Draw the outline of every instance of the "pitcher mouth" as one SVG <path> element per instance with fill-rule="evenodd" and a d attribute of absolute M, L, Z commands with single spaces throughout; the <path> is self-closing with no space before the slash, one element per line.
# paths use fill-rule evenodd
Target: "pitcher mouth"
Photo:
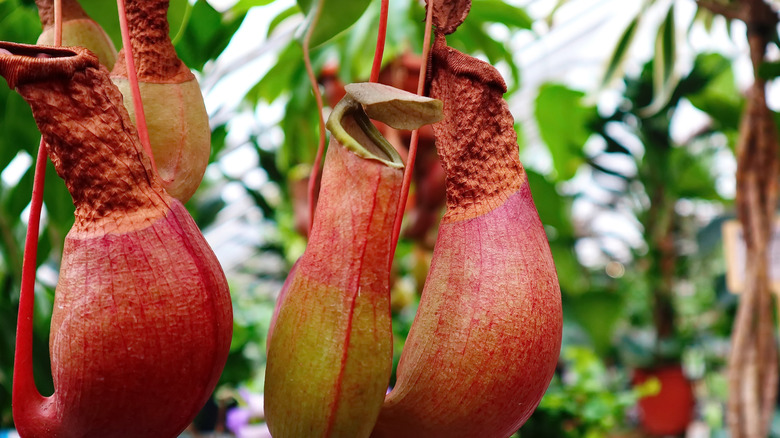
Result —
<path fill-rule="evenodd" d="M 0 76 L 5 77 L 10 87 L 15 88 L 20 85 L 33 82 L 46 81 L 59 78 L 66 79 L 71 77 L 78 71 L 90 67 L 97 68 L 99 64 L 96 56 L 86 49 L 78 47 L 63 48 L 50 46 L 22 44 L 0 41 Z"/>
<path fill-rule="evenodd" d="M 69 49 L 56 47 L 35 45 L 29 45 L 6 42 L 2 41 L 0 44 L 0 55 L 26 56 L 38 59 L 59 58 L 77 56 L 77 53 Z"/>
<path fill-rule="evenodd" d="M 393 146 L 387 141 L 369 119 L 359 102 L 346 95 L 334 108 L 327 122 L 327 126 L 336 140 L 349 150 L 360 157 L 380 162 L 391 168 L 403 169 L 404 165 L 400 156 Z"/>

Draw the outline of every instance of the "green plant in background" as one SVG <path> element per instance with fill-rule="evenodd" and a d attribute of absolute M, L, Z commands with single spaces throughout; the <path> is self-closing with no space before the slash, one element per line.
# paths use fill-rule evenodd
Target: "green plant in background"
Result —
<path fill-rule="evenodd" d="M 317 143 L 317 122 L 316 107 L 305 70 L 300 42 L 293 40 L 282 49 L 275 64 L 245 95 L 246 103 L 252 106 L 283 103 L 284 111 L 280 124 L 284 137 L 276 152 L 276 165 L 280 172 L 287 175 L 298 163 L 312 163 Z M 501 25 L 512 31 L 529 31 L 532 21 L 522 9 L 498 0 L 475 0 L 463 30 L 452 35 L 452 46 L 464 52 L 483 55 L 492 63 L 506 66 L 513 73 L 510 82 L 510 93 L 519 86 L 519 68 L 505 41 L 496 40 L 488 30 L 491 25 Z M 354 15 L 357 19 L 352 27 L 341 33 L 331 32 L 331 39 L 325 44 L 313 44 L 311 53 L 314 70 L 320 72 L 325 64 L 337 64 L 339 78 L 343 83 L 360 82 L 368 79 L 371 67 L 369 60 L 373 57 L 380 3 L 375 1 L 367 5 L 366 13 Z M 393 0 L 390 5 L 384 60 L 392 60 L 409 51 L 420 53 L 419 43 L 424 38 L 418 18 L 426 16 L 423 7 L 415 0 Z M 294 6 L 273 19 L 267 35 L 272 38 L 283 28 L 282 24 L 299 16 L 301 8 Z M 363 7 L 364 2 L 344 2 L 340 11 Z M 332 20 L 346 20 L 338 13 L 330 13 L 325 18 Z"/>
<path fill-rule="evenodd" d="M 624 236 L 594 233 L 595 219 L 576 240 L 597 243 L 605 261 L 588 276 L 589 288 L 564 287 L 566 314 L 589 335 L 586 341 L 601 353 L 620 361 L 623 366 L 638 367 L 684 361 L 689 377 L 702 380 L 705 395 L 701 402 L 710 427 L 723 428 L 722 418 L 712 412 L 723 409 L 725 396 L 716 383 L 724 372 L 727 340 L 736 301 L 724 288 L 720 227 L 733 203 L 718 190 L 718 180 L 727 177 L 715 164 L 732 158 L 740 116 L 745 101 L 736 88 L 730 60 L 717 53 L 697 54 L 690 71 L 659 87 L 659 63 L 672 63 L 673 41 L 664 26 L 675 26 L 669 11 L 659 32 L 660 52 L 637 75 L 625 77 L 623 95 L 615 110 L 599 112 L 585 101 L 585 93 L 554 84 L 541 87 L 537 101 L 536 114 L 541 136 L 551 151 L 555 181 L 570 181 L 578 172 L 580 179 L 592 182 L 591 186 L 574 190 L 574 201 L 590 203 L 597 212 L 621 215 L 625 223 L 633 223 L 642 238 L 640 244 L 628 242 Z M 672 128 L 691 107 L 709 116 L 710 121 L 681 140 L 672 138 Z M 630 257 L 614 251 L 629 248 Z M 556 123 L 553 119 L 560 114 L 565 115 Z M 559 264 L 559 272 L 570 267 Z M 555 127 L 568 126 L 566 132 Z"/>
<path fill-rule="evenodd" d="M 712 163 L 732 153 L 744 99 L 736 87 L 730 59 L 717 54 L 699 54 L 690 72 L 680 76 L 673 67 L 681 41 L 671 30 L 677 25 L 668 10 L 658 29 L 654 62 L 646 65 L 641 74 L 624 78 L 619 107 L 596 110 L 587 93 L 554 83 L 541 87 L 536 104 L 536 122 L 552 157 L 552 170 L 527 169 L 540 217 L 545 225 L 564 294 L 566 348 L 560 370 L 540 408 L 519 436 L 586 436 L 625 427 L 625 412 L 642 393 L 630 388 L 628 366 L 652 362 L 662 356 L 682 359 L 690 376 L 703 382 L 702 415 L 714 430 L 723 427 L 722 403 L 725 398 L 721 373 L 736 299 L 725 291 L 719 225 L 729 214 L 731 201 L 716 189 L 720 176 L 712 173 Z M 221 193 L 225 186 L 239 187 L 261 211 L 268 238 L 254 248 L 263 261 L 244 264 L 228 274 L 233 292 L 235 319 L 233 344 L 222 382 L 224 389 L 242 385 L 261 393 L 266 334 L 273 305 L 272 295 L 306 242 L 294 229 L 295 208 L 290 183 L 312 161 L 316 142 L 316 115 L 298 41 L 287 42 L 289 25 L 302 16 L 300 5 L 294 5 L 273 19 L 267 36 L 281 40 L 273 66 L 244 97 L 244 108 L 259 114 L 255 130 L 240 141 L 226 139 L 233 127 L 219 110 L 213 121 L 211 173 L 188 207 L 199 226 L 208 230 L 229 207 Z M 25 103 L 0 82 L 0 256 L 0 427 L 10 426 L 10 392 L 14 334 L 26 209 L 32 184 L 31 156 L 40 138 Z M 209 63 L 222 53 L 251 7 L 275 3 L 271 0 L 242 0 L 226 11 L 219 13 L 205 1 L 173 0 L 169 17 L 176 48 L 182 60 L 206 77 L 206 87 L 225 77 Z M 35 364 L 41 390 L 50 390 L 48 363 L 48 322 L 63 236 L 72 222 L 72 204 L 50 165 L 45 196 L 46 214 L 39 251 L 39 284 L 36 293 Z M 490 29 L 497 24 L 513 32 L 528 32 L 534 21 L 521 9 L 498 0 L 474 0 L 470 18 L 449 43 L 459 51 L 478 54 L 511 72 L 510 91 L 519 88 L 520 68 L 504 41 L 496 39 Z M 315 70 L 334 62 L 343 83 L 367 79 L 379 7 L 371 1 L 364 14 L 343 32 L 312 50 Z M 400 305 L 394 309 L 394 356 L 399 357 L 422 285 L 418 272 L 425 261 L 411 241 L 400 242 L 394 290 Z M 424 13 L 419 1 L 395 0 L 391 4 L 386 60 L 415 49 L 422 36 L 419 19 Z M 41 30 L 32 0 L 0 0 L 0 39 L 33 43 Z M 600 211 L 615 211 L 639 230 L 639 244 L 589 228 L 590 224 L 572 216 L 573 207 L 589 201 Z M 248 148 L 267 181 L 261 189 L 221 167 L 220 160 L 240 148 Z M 671 140 L 669 129 L 680 109 L 690 105 L 710 116 L 709 125 L 682 142 Z M 604 85 L 623 77 L 622 64 L 644 18 L 641 14 L 627 28 L 607 68 Z M 113 2 L 83 0 L 84 7 L 119 41 Z M 587 262 L 575 248 L 598 246 L 603 262 Z M 571 190 L 572 184 L 585 173 L 587 186 L 601 192 Z M 280 109 L 280 123 L 263 121 L 270 106 Z M 653 333 L 672 324 L 665 343 L 658 343 Z M 669 257 L 677 258 L 673 268 L 663 265 Z M 698 18 L 712 22 L 703 11 Z M 594 151 L 594 138 L 603 145 Z"/>
<path fill-rule="evenodd" d="M 601 359 L 591 350 L 583 347 L 570 346 L 562 349 L 561 364 L 564 371 L 554 379 L 541 403 L 537 412 L 519 433 L 519 437 L 552 437 L 593 438 L 605 436 L 620 429 L 623 425 L 627 409 L 635 405 L 639 397 L 655 395 L 660 389 L 658 380 L 650 380 L 639 386 L 630 389 L 625 386 L 626 376 L 612 368 L 607 367 Z"/>

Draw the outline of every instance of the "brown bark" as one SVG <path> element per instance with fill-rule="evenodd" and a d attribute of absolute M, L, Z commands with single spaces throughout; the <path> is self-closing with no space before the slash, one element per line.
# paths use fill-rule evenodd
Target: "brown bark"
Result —
<path fill-rule="evenodd" d="M 730 395 L 728 403 L 729 427 L 733 438 L 758 438 L 767 437 L 777 394 L 778 364 L 772 317 L 772 296 L 769 283 L 767 257 L 777 199 L 778 158 L 777 133 L 772 114 L 766 103 L 765 80 L 759 77 L 758 71 L 778 21 L 777 15 L 764 0 L 743 0 L 734 15 L 746 22 L 752 63 L 754 70 L 754 83 L 750 90 L 747 106 L 742 121 L 737 152 L 737 214 L 741 223 L 747 248 L 745 289 L 742 294 L 732 336 L 732 348 L 729 360 L 729 383 Z"/>

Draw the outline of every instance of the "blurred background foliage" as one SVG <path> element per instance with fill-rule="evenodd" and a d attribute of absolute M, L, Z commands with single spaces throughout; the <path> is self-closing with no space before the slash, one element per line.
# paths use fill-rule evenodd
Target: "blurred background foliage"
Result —
<path fill-rule="evenodd" d="M 577 65 L 551 66 L 551 73 L 525 63 L 517 46 L 544 42 L 566 25 L 574 28 L 576 11 L 620 2 L 582 0 L 534 1 L 475 0 L 465 25 L 448 38 L 451 46 L 496 64 L 510 85 L 507 98 L 516 117 L 520 149 L 538 210 L 546 228 L 560 278 L 564 307 L 564 344 L 558 372 L 537 412 L 517 435 L 525 437 L 642 436 L 656 429 L 650 416 L 654 409 L 638 400 L 677 389 L 696 401 L 676 434 L 706 431 L 705 436 L 724 436 L 725 367 L 729 336 L 737 299 L 726 287 L 721 225 L 733 217 L 735 146 L 744 99 L 745 28 L 711 13 L 691 0 L 637 1 L 610 40 L 601 39 L 589 49 L 603 54 L 587 80 L 567 81 L 564 71 Z M 170 0 L 171 35 L 180 56 L 196 73 L 207 101 L 213 134 L 211 162 L 200 190 L 187 206 L 224 265 L 233 293 L 235 324 L 230 357 L 214 400 L 221 406 L 242 401 L 238 387 L 262 394 L 266 334 L 277 293 L 289 268 L 304 249 L 305 198 L 300 197 L 317 145 L 317 114 L 302 58 L 301 27 L 316 25 L 311 56 L 327 102 L 338 101 L 340 84 L 367 80 L 374 51 L 379 0 L 320 0 L 326 7 L 318 23 L 305 20 L 314 0 Z M 22 254 L 38 134 L 27 104 L 2 81 L 0 88 L 0 428 L 12 426 L 10 399 L 15 329 Z M 52 391 L 48 360 L 48 326 L 63 239 L 73 221 L 73 206 L 64 186 L 49 164 L 38 259 L 35 325 L 35 375 L 42 392 Z M 392 286 L 396 362 L 413 318 L 429 263 L 435 228 L 405 233 L 397 253 Z M 393 84 L 415 83 L 423 32 L 424 6 L 416 0 L 391 0 L 383 76 Z M 0 40 L 34 43 L 41 29 L 33 0 L 0 0 Z M 435 158 L 415 181 L 408 215 L 441 215 L 441 202 L 424 194 L 437 183 Z M 80 0 L 89 14 L 120 44 L 115 3 L 101 0 Z M 680 369 L 683 383 L 651 377 L 654 370 Z M 777 63 L 768 63 L 764 74 L 771 79 L 778 73 Z M 405 155 L 403 132 L 396 140 Z"/>

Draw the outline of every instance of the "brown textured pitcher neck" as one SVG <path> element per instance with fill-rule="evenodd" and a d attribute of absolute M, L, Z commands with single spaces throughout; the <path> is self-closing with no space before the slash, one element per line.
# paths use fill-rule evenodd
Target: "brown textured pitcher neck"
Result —
<path fill-rule="evenodd" d="M 191 80 L 195 77 L 178 57 L 169 35 L 169 25 L 167 15 L 170 0 L 125 0 L 125 6 L 134 61 L 139 81 L 157 83 L 181 83 Z M 127 67 L 122 48 L 111 75 L 127 77 Z"/>
<path fill-rule="evenodd" d="M 127 112 L 122 103 L 122 95 L 109 79 L 108 72 L 90 52 L 81 48 L 59 49 L 2 42 L 0 48 L 12 54 L 0 54 L 0 72 L 31 106 L 35 120 L 48 146 L 49 154 L 57 172 L 64 180 L 76 206 L 76 226 L 89 229 L 102 219 L 130 218 L 134 212 L 144 209 L 164 211 L 169 199 L 162 189 L 159 180 L 153 173 L 150 160 L 143 151 Z"/>
<path fill-rule="evenodd" d="M 484 214 L 498 207 L 522 186 L 526 179 L 525 173 L 518 156 L 517 135 L 514 129 L 513 118 L 503 97 L 506 90 L 505 82 L 496 69 L 489 64 L 471 57 L 447 46 L 444 36 L 438 33 L 432 53 L 433 78 L 431 85 L 431 97 L 442 100 L 444 107 L 444 120 L 433 125 L 437 140 L 436 144 L 446 175 L 447 209 L 444 221 L 466 220 Z"/>
<path fill-rule="evenodd" d="M 89 18 L 77 0 L 62 0 L 62 7 L 63 21 Z M 54 26 L 54 0 L 35 0 L 38 9 L 41 22 L 44 29 Z"/>

